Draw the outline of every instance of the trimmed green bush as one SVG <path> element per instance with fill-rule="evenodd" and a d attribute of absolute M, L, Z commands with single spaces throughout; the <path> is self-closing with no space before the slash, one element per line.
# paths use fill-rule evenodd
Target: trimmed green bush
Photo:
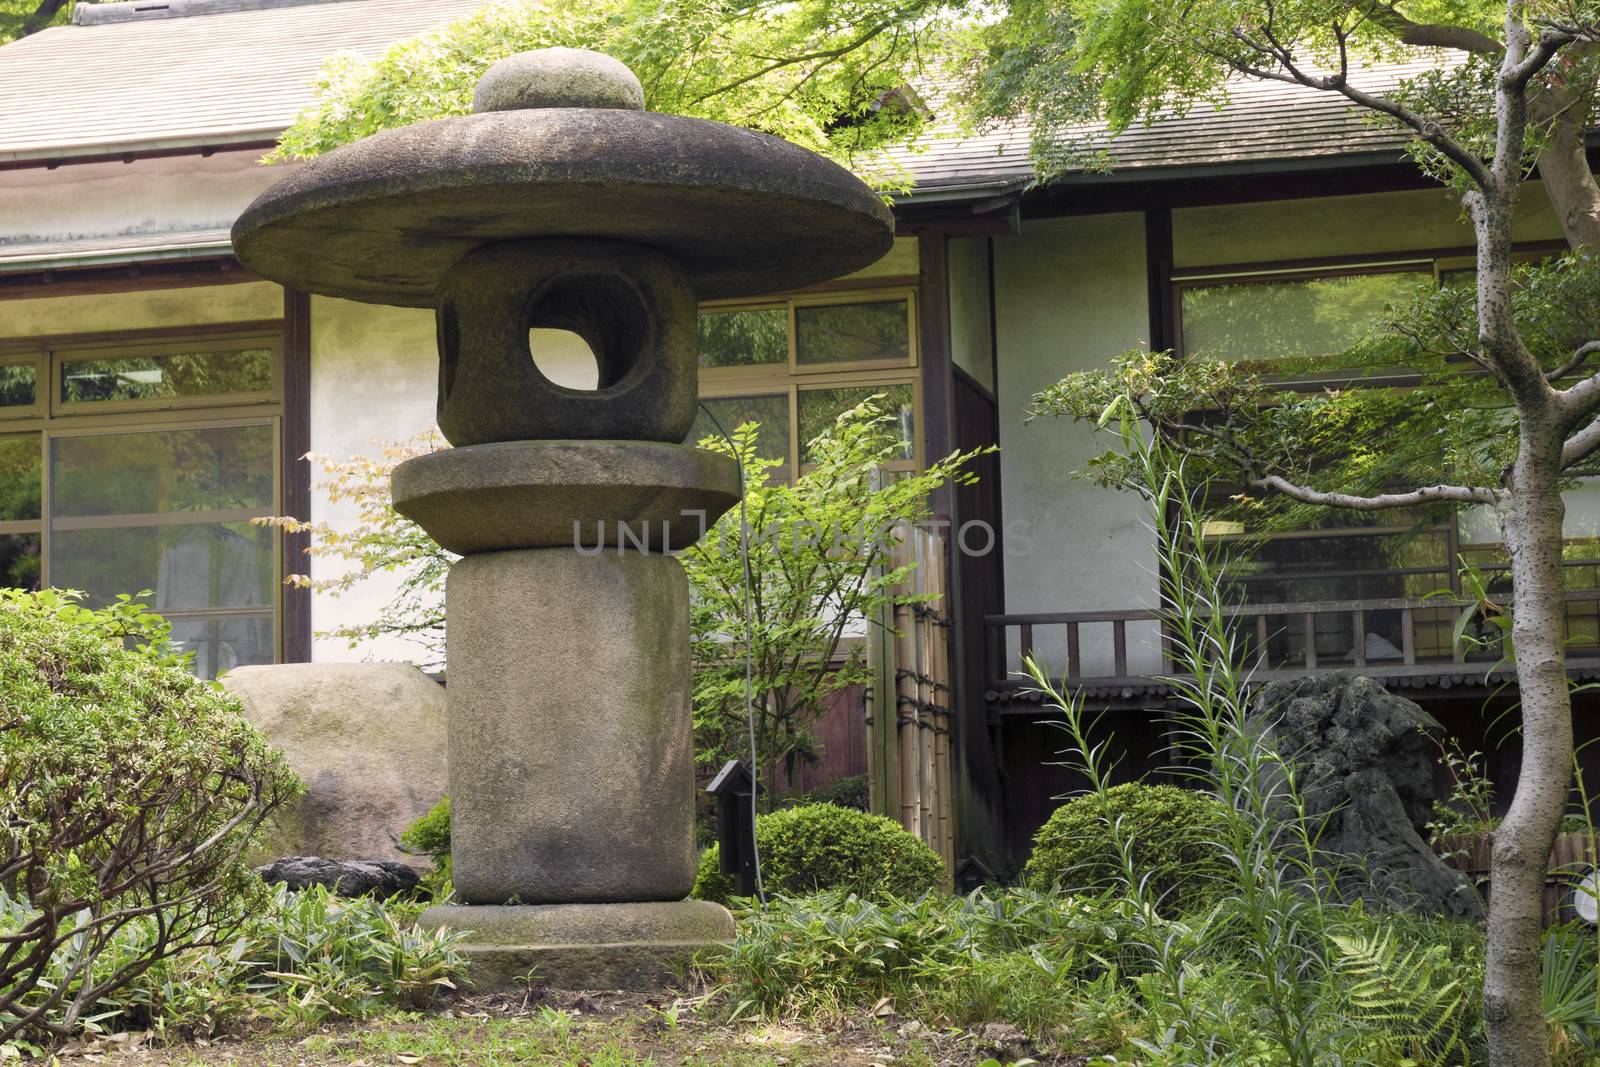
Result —
<path fill-rule="evenodd" d="M 1114 889 L 1125 885 L 1125 868 L 1108 828 L 1113 821 L 1130 844 L 1134 875 L 1145 880 L 1150 892 L 1163 902 L 1163 910 L 1176 915 L 1209 903 L 1230 871 L 1217 844 L 1225 832 L 1227 810 L 1217 800 L 1199 792 L 1174 786 L 1129 783 L 1071 800 L 1055 811 L 1034 837 L 1033 850 L 1024 872 L 1025 884 L 1041 892 L 1056 887 L 1069 891 Z"/>
<path fill-rule="evenodd" d="M 400 849 L 409 854 L 430 856 L 435 869 L 423 878 L 423 887 L 435 898 L 441 900 L 449 897 L 452 878 L 450 800 L 447 794 L 401 834 Z"/>
<path fill-rule="evenodd" d="M 837 889 L 866 899 L 913 898 L 939 887 L 944 873 L 940 858 L 922 841 L 888 818 L 830 804 L 798 806 L 757 817 L 757 833 L 764 885 L 767 893 L 796 896 Z M 715 844 L 702 854 L 692 897 L 726 903 L 733 893 L 733 881 L 719 871 L 719 850 Z"/>
<path fill-rule="evenodd" d="M 280 756 L 244 718 L 234 697 L 185 670 L 186 658 L 171 645 L 169 624 L 126 597 L 106 609 L 87 610 L 76 593 L 0 590 L 0 870 L 0 1044 L 23 1035 L 69 1036 L 88 1022 L 92 1006 L 126 988 L 154 965 L 176 955 L 231 943 L 259 905 L 263 888 L 242 861 L 262 820 L 301 787 Z M 123 936 L 132 925 L 146 931 L 135 944 Z"/>

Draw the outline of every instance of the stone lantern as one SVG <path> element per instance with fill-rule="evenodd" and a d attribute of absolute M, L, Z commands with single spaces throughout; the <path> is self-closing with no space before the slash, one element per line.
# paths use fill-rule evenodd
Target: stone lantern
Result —
<path fill-rule="evenodd" d="M 320 295 L 436 310 L 439 426 L 454 448 L 408 460 L 392 474 L 393 504 L 460 559 L 447 584 L 448 755 L 456 903 L 429 909 L 423 922 L 463 930 L 475 987 L 498 989 L 531 972 L 555 987 L 652 987 L 663 983 L 699 949 L 732 938 L 732 919 L 719 905 L 685 900 L 695 873 L 688 583 L 672 552 L 689 546 L 739 498 L 739 473 L 733 461 L 686 445 L 697 410 L 696 301 L 798 289 L 871 264 L 890 248 L 893 219 L 880 199 L 844 169 L 780 139 L 712 122 L 644 111 L 640 83 L 621 63 L 591 51 L 552 48 L 502 59 L 478 83 L 473 112 L 380 133 L 304 164 L 263 193 L 234 225 L 236 255 L 259 275 Z M 533 362 L 529 330 L 564 329 L 584 339 L 596 359 L 599 387 L 582 391 L 554 383 Z"/>

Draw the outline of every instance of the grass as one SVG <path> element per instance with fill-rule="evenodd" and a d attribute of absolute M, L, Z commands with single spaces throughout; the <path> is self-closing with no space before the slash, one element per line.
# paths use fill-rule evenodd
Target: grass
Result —
<path fill-rule="evenodd" d="M 935 1032 L 897 1017 L 864 1012 L 826 1027 L 754 1021 L 727 1025 L 694 1011 L 694 1002 L 621 994 L 547 994 L 525 998 L 482 998 L 457 1002 L 438 1014 L 404 1013 L 356 1024 L 329 1025 L 304 1033 L 282 1032 L 160 1047 L 141 1045 L 138 1038 L 82 1044 L 62 1051 L 63 1067 L 78 1059 L 120 1067 L 555 1067 L 868 1067 L 893 1064 L 908 1067 L 964 1067 L 985 1062 L 995 1051 L 973 1034 Z"/>

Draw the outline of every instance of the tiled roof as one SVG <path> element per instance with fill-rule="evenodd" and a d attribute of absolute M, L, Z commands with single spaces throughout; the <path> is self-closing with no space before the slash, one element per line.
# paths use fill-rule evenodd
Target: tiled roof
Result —
<path fill-rule="evenodd" d="M 326 57 L 344 48 L 371 56 L 390 43 L 477 8 L 479 0 L 166 0 L 176 18 L 135 15 L 135 3 L 96 6 L 93 24 L 52 28 L 0 48 L 0 162 L 272 139 L 312 100 L 312 84 Z M 1406 139 L 1395 130 L 1376 126 L 1339 96 L 1269 81 L 1239 80 L 1227 105 L 1168 115 L 1109 139 L 1101 127 L 1071 131 L 1070 137 L 1112 153 L 1112 176 L 1151 176 L 1177 168 L 1256 167 L 1295 160 L 1373 154 L 1395 157 Z M 1011 123 L 963 136 L 952 84 L 935 84 L 923 93 L 938 121 L 916 144 L 890 153 L 923 194 L 1028 182 L 1033 176 L 1028 128 Z M 1364 88 L 1383 90 L 1435 62 L 1426 59 L 1360 71 L 1354 80 Z M 107 8 L 127 8 L 130 21 L 113 18 Z"/>
<path fill-rule="evenodd" d="M 1110 153 L 1111 176 L 1156 177 L 1161 170 L 1176 168 L 1255 167 L 1283 161 L 1374 154 L 1397 157 L 1407 139 L 1393 127 L 1377 126 L 1342 96 L 1273 81 L 1238 79 L 1230 88 L 1230 99 L 1224 107 L 1197 106 L 1184 115 L 1167 114 L 1146 125 L 1136 125 L 1112 139 L 1102 126 L 1068 130 L 1061 139 Z M 969 186 L 990 186 L 1031 181 L 1035 172 L 1029 158 L 1031 131 L 1022 124 L 1004 123 L 965 137 L 958 126 L 960 106 L 953 85 L 943 84 L 924 94 L 939 122 L 915 144 L 889 154 L 915 181 L 915 191 L 929 193 Z M 1390 91 L 1398 81 L 1431 68 L 1438 60 L 1425 59 L 1410 63 L 1375 66 L 1352 74 L 1353 84 L 1372 91 Z"/>
<path fill-rule="evenodd" d="M 187 17 L 157 17 L 52 28 L 0 47 L 0 161 L 106 154 L 132 150 L 272 139 L 312 100 L 312 85 L 327 56 L 344 49 L 370 56 L 391 43 L 475 9 L 483 0 L 342 0 L 238 11 L 235 0 L 189 0 Z"/>

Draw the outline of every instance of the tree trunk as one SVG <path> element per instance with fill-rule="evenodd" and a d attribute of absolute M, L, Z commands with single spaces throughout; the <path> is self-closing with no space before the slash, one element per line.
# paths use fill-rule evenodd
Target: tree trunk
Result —
<path fill-rule="evenodd" d="M 1504 524 L 1514 584 L 1513 649 L 1515 656 L 1522 720 L 1522 757 L 1514 797 L 1504 820 L 1494 833 L 1484 1009 L 1490 1035 L 1491 1063 L 1498 1067 L 1541 1067 L 1549 1062 L 1549 1036 L 1541 1001 L 1540 951 L 1544 884 L 1548 859 L 1570 788 L 1573 747 L 1570 701 L 1564 658 L 1564 589 L 1561 566 L 1563 505 L 1559 481 L 1560 433 L 1525 412 L 1519 456 L 1511 478 L 1511 498 Z"/>
<path fill-rule="evenodd" d="M 1591 252 L 1600 252 L 1600 187 L 1588 165 L 1585 140 L 1596 87 L 1592 78 L 1586 82 L 1576 78 L 1569 59 L 1561 81 L 1542 90 L 1533 104 L 1536 119 L 1551 122 L 1550 139 L 1538 157 L 1538 169 L 1546 194 L 1560 221 L 1568 244 L 1575 249 L 1584 248 Z M 1580 45 L 1570 50 L 1577 56 L 1586 47 Z"/>
<path fill-rule="evenodd" d="M 1569 245 L 1593 252 L 1600 251 L 1600 188 L 1587 163 L 1583 125 L 1561 119 L 1553 126 L 1551 139 L 1538 159 L 1539 172 L 1547 195 L 1558 216 Z M 1587 107 L 1579 107 L 1565 114 L 1586 114 Z"/>

